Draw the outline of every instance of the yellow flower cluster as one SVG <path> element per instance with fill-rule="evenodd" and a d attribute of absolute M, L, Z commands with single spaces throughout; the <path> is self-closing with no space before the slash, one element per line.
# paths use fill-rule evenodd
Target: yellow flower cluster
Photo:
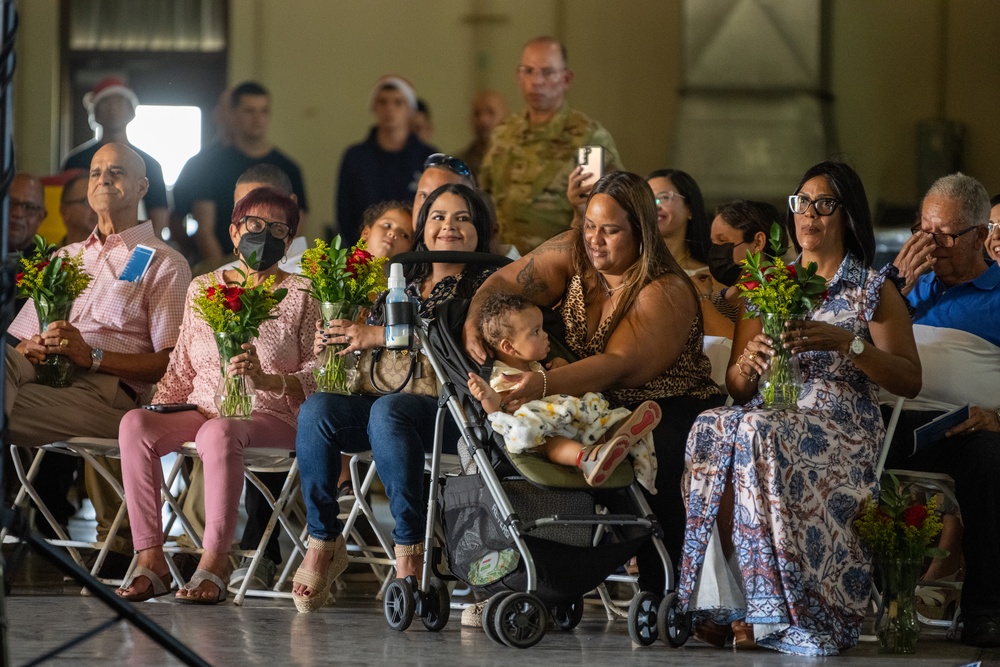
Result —
<path fill-rule="evenodd" d="M 936 500 L 933 496 L 924 504 L 917 502 L 909 485 L 902 484 L 890 473 L 883 480 L 879 502 L 871 499 L 866 502 L 860 516 L 854 522 L 854 526 L 864 546 L 879 560 L 902 558 L 942 557 L 948 555 L 941 550 L 929 547 L 932 539 L 939 534 L 943 526 L 942 520 L 936 511 Z"/>
<path fill-rule="evenodd" d="M 367 251 L 365 240 L 360 240 L 352 249 L 341 248 L 341 241 L 338 235 L 330 246 L 320 239 L 315 239 L 314 246 L 303 253 L 301 263 L 302 275 L 310 280 L 311 286 L 308 293 L 320 302 L 345 302 L 355 305 L 367 306 L 388 286 L 383 266 L 388 260 L 383 257 L 375 257 Z"/>
<path fill-rule="evenodd" d="M 19 297 L 54 303 L 64 303 L 74 301 L 88 286 L 92 277 L 84 270 L 82 250 L 74 256 L 56 254 L 56 245 L 48 244 L 41 236 L 35 235 L 35 251 L 30 255 L 19 259 L 22 270 L 14 277 Z"/>

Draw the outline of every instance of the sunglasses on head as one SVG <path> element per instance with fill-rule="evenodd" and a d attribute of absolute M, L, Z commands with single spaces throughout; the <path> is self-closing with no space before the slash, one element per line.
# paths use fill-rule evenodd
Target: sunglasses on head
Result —
<path fill-rule="evenodd" d="M 444 168 L 458 175 L 469 178 L 475 183 L 475 177 L 472 171 L 465 162 L 458 158 L 442 153 L 436 153 L 429 156 L 424 163 L 424 169 L 433 167 Z"/>

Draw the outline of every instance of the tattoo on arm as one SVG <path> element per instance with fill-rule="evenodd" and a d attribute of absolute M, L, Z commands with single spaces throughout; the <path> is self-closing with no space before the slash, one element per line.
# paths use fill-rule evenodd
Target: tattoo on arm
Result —
<path fill-rule="evenodd" d="M 575 232 L 571 230 L 562 233 L 546 241 L 529 253 L 529 255 L 540 255 L 549 252 L 557 252 L 564 253 L 572 250 L 575 242 Z"/>
<path fill-rule="evenodd" d="M 523 296 L 529 300 L 533 300 L 538 296 L 548 291 L 548 284 L 542 279 L 536 275 L 534 264 L 534 258 L 531 258 L 517 275 L 516 280 L 517 284 L 521 287 Z"/>

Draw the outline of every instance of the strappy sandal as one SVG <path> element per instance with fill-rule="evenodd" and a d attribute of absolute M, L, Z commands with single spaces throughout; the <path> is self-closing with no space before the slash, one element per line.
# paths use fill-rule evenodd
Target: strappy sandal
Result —
<path fill-rule="evenodd" d="M 132 572 L 129 578 L 115 591 L 119 598 L 134 603 L 141 602 L 170 593 L 171 576 L 169 573 L 161 577 L 151 570 L 138 565 Z M 139 593 L 128 595 L 123 592 L 132 587 L 139 577 L 146 577 L 150 583 L 150 587 Z"/>
<path fill-rule="evenodd" d="M 315 611 L 321 608 L 327 603 L 333 582 L 347 568 L 348 560 L 346 544 L 342 534 L 332 541 L 324 541 L 309 537 L 307 543 L 307 550 L 317 550 L 325 554 L 329 554 L 329 563 L 325 577 L 300 565 L 293 578 L 293 584 L 297 583 L 309 587 L 313 592 L 309 595 L 298 594 L 293 591 L 293 599 L 297 610 L 301 613 L 307 613 Z"/>
<path fill-rule="evenodd" d="M 628 438 L 623 435 L 606 442 L 587 446 L 580 451 L 579 466 L 588 485 L 596 487 L 602 485 L 621 462 L 625 460 L 630 449 Z"/>
<path fill-rule="evenodd" d="M 662 412 L 660 407 L 655 401 L 646 401 L 641 404 L 627 417 L 619 424 L 609 439 L 610 440 L 620 436 L 626 436 L 629 441 L 629 448 L 655 428 L 661 420 Z"/>
<path fill-rule="evenodd" d="M 732 631 L 734 638 L 734 650 L 752 650 L 758 647 L 755 641 L 753 624 L 748 624 L 742 620 L 732 622 Z"/>
<path fill-rule="evenodd" d="M 199 568 L 195 572 L 189 581 L 182 588 L 182 590 L 191 591 L 195 591 L 205 580 L 217 586 L 218 592 L 214 598 L 194 597 L 189 596 L 181 597 L 175 597 L 176 601 L 183 604 L 206 605 L 215 605 L 225 601 L 228 595 L 227 584 L 223 579 L 208 570 Z"/>

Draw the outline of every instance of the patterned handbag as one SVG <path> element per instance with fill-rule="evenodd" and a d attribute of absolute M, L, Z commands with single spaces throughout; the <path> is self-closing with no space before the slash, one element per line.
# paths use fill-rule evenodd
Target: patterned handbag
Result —
<path fill-rule="evenodd" d="M 438 393 L 438 384 L 433 368 L 425 355 L 419 351 L 412 352 L 408 350 L 388 350 L 384 348 L 363 351 L 357 361 L 355 377 L 350 387 L 351 392 L 376 396 L 400 392 L 437 397 Z"/>

